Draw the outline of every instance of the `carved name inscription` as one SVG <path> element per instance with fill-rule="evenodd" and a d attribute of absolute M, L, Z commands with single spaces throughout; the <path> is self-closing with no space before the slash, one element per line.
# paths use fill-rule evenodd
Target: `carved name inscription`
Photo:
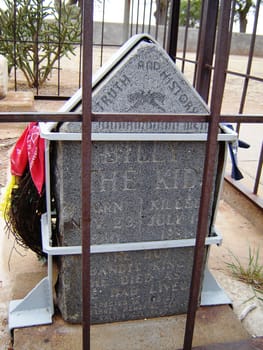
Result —
<path fill-rule="evenodd" d="M 92 323 L 105 322 L 129 319 L 134 319 L 185 312 L 188 298 L 193 252 L 193 248 L 186 248 L 182 249 L 173 249 L 157 251 L 133 252 L 106 254 L 92 256 L 91 265 L 91 287 Z M 184 275 L 183 279 L 180 277 Z"/>
<path fill-rule="evenodd" d="M 92 223 L 91 227 L 92 233 L 93 244 L 156 240 L 186 238 L 195 237 L 197 217 L 196 213 L 199 206 L 203 160 L 203 156 L 195 158 L 196 154 L 204 150 L 204 144 L 200 142 L 185 143 L 171 142 L 128 142 L 124 143 L 110 142 L 96 143 L 93 151 L 94 161 L 92 172 Z"/>

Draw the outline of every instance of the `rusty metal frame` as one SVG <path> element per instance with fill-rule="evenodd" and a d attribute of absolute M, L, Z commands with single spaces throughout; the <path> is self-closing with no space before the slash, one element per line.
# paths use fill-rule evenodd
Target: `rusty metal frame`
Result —
<path fill-rule="evenodd" d="M 208 101 L 210 84 L 211 78 L 211 71 L 208 66 L 212 65 L 215 42 L 216 31 L 218 12 L 218 8 L 219 0 L 212 1 L 206 0 L 203 3 L 202 13 L 198 43 L 197 57 L 196 60 L 199 63 L 196 66 L 196 73 L 195 88 L 206 102 Z"/>
<path fill-rule="evenodd" d="M 155 115 L 147 113 L 145 114 L 136 114 L 130 113 L 126 114 L 122 113 L 92 113 L 92 121 L 109 121 L 114 122 L 123 121 L 123 117 L 127 122 L 149 121 L 162 122 L 166 121 L 173 122 L 210 122 L 211 118 L 211 113 L 205 114 L 173 114 L 165 113 L 161 115 Z M 38 121 L 39 122 L 81 122 L 83 113 L 77 112 L 0 112 L 0 123 L 18 123 Z M 243 124 L 259 123 L 263 123 L 263 115 L 259 114 L 240 114 L 238 113 L 229 115 L 227 114 L 220 115 L 219 120 L 220 123 L 235 123 L 239 122 Z"/>
<path fill-rule="evenodd" d="M 217 40 L 216 57 L 215 64 L 214 79 L 211 100 L 211 119 L 209 124 L 207 145 L 206 146 L 206 153 L 201 195 L 199 213 L 194 259 L 188 309 L 185 332 L 184 343 L 184 350 L 191 350 L 192 346 L 195 318 L 198 304 L 201 282 L 202 268 L 204 260 L 205 248 L 204 242 L 208 224 L 209 206 L 212 190 L 213 176 L 215 165 L 218 127 L 220 119 L 221 106 L 223 97 L 225 81 L 225 72 L 227 67 L 228 59 L 227 51 L 228 47 L 227 43 L 229 39 L 229 22 L 231 7 L 231 0 L 226 0 L 221 2 L 219 25 L 219 30 Z"/>
<path fill-rule="evenodd" d="M 225 81 L 225 75 L 227 68 L 228 51 L 229 29 L 229 23 L 232 0 L 222 0 L 221 4 L 214 73 L 214 80 L 211 98 L 211 113 L 207 115 L 180 115 L 166 114 L 161 116 L 128 114 L 92 114 L 91 96 L 92 88 L 91 82 L 92 72 L 92 49 L 93 15 L 93 0 L 84 0 L 82 4 L 83 12 L 83 58 L 84 62 L 82 80 L 83 86 L 82 113 L 0 113 L 0 122 L 54 121 L 82 121 L 82 247 L 83 251 L 82 258 L 82 289 L 83 317 L 82 328 L 83 350 L 90 350 L 90 224 L 90 205 L 91 177 L 88 169 L 91 162 L 91 121 L 120 121 L 124 119 L 128 121 L 196 121 L 209 123 L 208 137 L 206 149 L 206 154 L 199 214 L 197 235 L 191 286 L 184 341 L 184 350 L 192 350 L 192 344 L 196 312 L 198 303 L 202 268 L 204 256 L 205 236 L 208 223 L 208 214 L 215 162 L 215 156 L 219 122 L 263 123 L 263 115 L 220 115 Z"/>
<path fill-rule="evenodd" d="M 257 0 L 255 11 L 255 18 L 254 22 L 252 35 L 250 45 L 248 59 L 247 67 L 246 71 L 244 84 L 243 86 L 241 100 L 240 104 L 239 113 L 242 113 L 244 109 L 245 101 L 247 93 L 248 86 L 251 70 L 253 57 L 255 45 L 256 37 L 257 26 L 259 14 L 260 4 L 261 4 L 261 0 Z M 237 129 L 239 130 L 240 125 L 239 123 Z"/>
<path fill-rule="evenodd" d="M 81 148 L 82 152 L 82 221 L 82 260 L 82 335 L 83 349 L 90 349 L 90 221 L 91 223 L 90 212 L 91 184 L 91 173 L 90 169 L 91 159 L 91 133 L 92 111 L 92 52 L 93 30 L 93 0 L 84 0 L 82 5 L 83 21 L 83 62 L 85 62 L 83 68 L 82 89 L 82 144 Z"/>
<path fill-rule="evenodd" d="M 167 47 L 167 51 L 172 60 L 175 61 L 175 60 L 177 49 L 178 34 L 179 24 L 180 3 L 180 0 L 172 0 L 171 7 L 171 19 L 169 25 L 168 40 Z"/>

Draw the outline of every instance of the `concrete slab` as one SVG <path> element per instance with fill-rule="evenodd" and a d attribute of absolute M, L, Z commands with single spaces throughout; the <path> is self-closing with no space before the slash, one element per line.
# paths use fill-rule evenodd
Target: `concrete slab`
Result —
<path fill-rule="evenodd" d="M 139 350 L 143 349 L 160 350 L 180 349 L 183 345 L 186 315 L 178 315 L 176 316 L 141 320 L 97 325 L 91 326 L 91 350 Z M 14 332 L 14 350 L 50 350 L 54 349 L 65 350 L 77 350 L 82 349 L 82 329 L 80 325 L 71 325 L 63 321 L 59 316 L 55 316 L 53 325 L 16 329 Z M 198 346 L 216 343 L 220 343 L 238 341 L 249 339 L 249 335 L 235 316 L 230 307 L 226 306 L 202 307 L 198 310 L 194 335 L 193 345 Z"/>
<path fill-rule="evenodd" d="M 260 338 L 243 341 L 234 343 L 214 344 L 206 346 L 196 347 L 195 346 L 194 350 L 262 350 L 263 348 L 263 339 L 261 336 Z"/>
<path fill-rule="evenodd" d="M 28 91 L 9 91 L 6 96 L 0 100 L 0 112 L 18 112 L 35 111 L 34 100 L 34 96 L 32 92 Z"/>

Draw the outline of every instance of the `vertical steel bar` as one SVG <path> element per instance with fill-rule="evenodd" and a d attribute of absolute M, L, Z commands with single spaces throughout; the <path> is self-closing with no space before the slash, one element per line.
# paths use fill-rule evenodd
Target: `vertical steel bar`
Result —
<path fill-rule="evenodd" d="M 79 83 L 78 81 L 79 88 L 81 87 L 82 83 L 82 68 L 83 64 L 82 53 L 82 48 L 83 44 L 82 40 L 83 32 L 83 28 L 81 27 L 80 37 L 79 50 L 80 51 L 79 54 L 79 73 L 78 71 L 79 79 Z M 82 19 L 83 17 L 83 13 L 81 13 L 81 21 L 84 19 Z M 82 5 L 81 6 L 82 8 Z"/>
<path fill-rule="evenodd" d="M 262 170 L 263 160 L 263 142 L 262 142 L 260 154 L 258 164 L 256 175 L 253 191 L 254 194 L 257 194 L 260 180 Z"/>
<path fill-rule="evenodd" d="M 225 74 L 227 67 L 228 60 L 227 49 L 227 44 L 229 36 L 229 24 L 231 5 L 231 0 L 223 0 L 221 3 L 219 27 L 216 54 L 214 78 L 211 100 L 211 121 L 209 122 L 208 137 L 206 148 L 206 153 L 201 197 L 198 221 L 197 233 L 191 284 L 188 309 L 185 332 L 184 345 L 184 350 L 188 350 L 192 349 L 193 334 L 196 314 L 200 292 L 201 280 L 204 259 L 205 249 L 205 239 L 208 228 L 208 221 L 211 196 L 213 185 L 213 176 L 214 172 L 217 147 L 217 138 L 221 107 L 223 96 L 225 80 Z"/>
<path fill-rule="evenodd" d="M 200 23 L 199 27 L 200 27 L 198 34 L 197 48 L 196 51 L 196 62 L 194 71 L 193 80 L 193 85 L 195 88 L 196 84 L 196 81 L 198 65 L 198 57 L 200 45 L 201 29 L 203 28 L 203 24 L 204 10 L 205 0 L 203 0 L 202 3 L 201 10 Z"/>
<path fill-rule="evenodd" d="M 180 0 L 172 0 L 171 5 L 171 18 L 169 28 L 167 51 L 172 60 L 175 61 L 176 54 L 177 50 L 178 36 L 179 24 L 180 4 Z"/>
<path fill-rule="evenodd" d="M 102 66 L 103 58 L 104 42 L 104 32 L 105 16 L 105 0 L 103 0 L 103 4 L 102 19 L 101 35 L 100 52 L 100 67 Z"/>
<path fill-rule="evenodd" d="M 142 31 L 142 33 L 144 33 L 145 27 L 145 23 L 146 9 L 146 0 L 144 0 L 143 15 Z"/>
<path fill-rule="evenodd" d="M 166 46 L 167 28 L 168 30 L 168 21 L 169 5 L 169 1 L 167 0 L 166 4 L 165 19 L 164 27 L 163 42 L 163 48 L 167 47 Z"/>
<path fill-rule="evenodd" d="M 197 59 L 198 64 L 197 65 L 195 86 L 197 90 L 202 97 L 207 103 L 208 100 L 211 77 L 211 69 L 208 67 L 212 65 L 213 60 L 213 56 L 215 43 L 216 29 L 218 10 L 218 6 L 219 0 L 210 1 L 206 0 L 203 3 L 203 7 L 201 25 L 199 36 L 198 48 Z"/>
<path fill-rule="evenodd" d="M 90 350 L 90 220 L 91 222 L 90 213 L 91 180 L 91 173 L 90 169 L 91 161 L 91 130 L 92 108 L 92 54 L 93 32 L 93 0 L 83 0 L 83 7 L 83 70 L 82 93 L 82 167 L 82 222 L 81 220 L 82 226 L 82 332 L 83 350 Z"/>
<path fill-rule="evenodd" d="M 40 11 L 42 11 L 41 7 L 41 3 L 39 0 L 37 3 L 37 12 L 36 31 L 36 35 L 34 39 L 36 41 L 32 44 L 34 45 L 36 49 L 33 61 L 33 73 L 35 77 L 35 82 L 34 82 L 36 86 L 36 94 L 39 95 L 39 79 L 40 75 L 39 62 L 39 40 L 40 22 L 40 18 L 41 14 Z"/>
<path fill-rule="evenodd" d="M 246 72 L 246 76 L 243 87 L 240 105 L 239 112 L 239 114 L 242 114 L 243 112 L 248 89 L 249 79 L 248 75 L 250 75 L 251 71 L 252 64 L 254 51 L 255 45 L 257 28 L 259 13 L 261 2 L 261 0 L 258 0 L 256 6 L 255 14 L 254 19 L 253 30 L 252 32 L 250 46 L 248 60 Z M 239 134 L 240 128 L 240 123 L 238 123 L 236 129 Z"/>
<path fill-rule="evenodd" d="M 190 17 L 190 9 L 191 7 L 190 0 L 188 0 L 187 7 L 187 14 L 185 28 L 184 42 L 183 47 L 182 63 L 181 70 L 184 74 L 185 61 L 186 55 L 187 44 L 188 36 L 189 23 Z"/>
<path fill-rule="evenodd" d="M 155 40 L 159 41 L 158 40 L 158 31 L 160 16 L 160 11 L 159 13 L 156 9 L 155 15 L 156 19 L 155 28 L 155 37 L 154 35 Z M 160 6 L 160 1 L 162 0 L 156 0 L 156 8 L 157 10 Z"/>
<path fill-rule="evenodd" d="M 125 0 L 124 10 L 123 23 L 123 42 L 127 41 L 129 37 L 129 26 L 130 12 L 130 8 L 131 4 L 130 0 Z"/>
<path fill-rule="evenodd" d="M 233 25 L 235 18 L 235 8 L 237 0 L 232 0 L 232 6 L 230 22 L 230 27 L 229 25 L 230 31 L 228 45 L 228 56 L 230 56 L 231 43 L 233 31 Z"/>
<path fill-rule="evenodd" d="M 151 0 L 150 3 L 149 16 L 148 31 L 149 35 L 151 32 L 151 22 L 152 12 L 153 0 Z"/>
<path fill-rule="evenodd" d="M 57 84 L 58 82 L 57 93 L 59 97 L 60 95 L 60 79 L 61 61 L 60 57 L 61 47 L 61 30 L 62 12 L 62 5 L 61 0 L 59 2 L 59 15 L 58 34 L 59 41 L 58 42 L 58 50 L 59 54 L 58 61 L 58 75 Z"/>
<path fill-rule="evenodd" d="M 139 30 L 139 19 L 140 5 L 140 0 L 138 0 L 137 3 L 137 11 L 136 26 L 136 34 L 138 34 Z"/>
<path fill-rule="evenodd" d="M 134 0 L 131 0 L 131 14 L 130 29 L 130 34 L 132 37 L 133 33 L 133 25 L 134 9 Z"/>
<path fill-rule="evenodd" d="M 13 14 L 14 18 L 13 27 L 14 39 L 13 46 L 14 64 L 14 75 L 15 87 L 15 91 L 17 91 L 17 60 L 16 55 L 17 37 L 17 4 L 16 0 L 14 0 L 13 7 L 14 5 L 13 12 L 14 10 Z"/>

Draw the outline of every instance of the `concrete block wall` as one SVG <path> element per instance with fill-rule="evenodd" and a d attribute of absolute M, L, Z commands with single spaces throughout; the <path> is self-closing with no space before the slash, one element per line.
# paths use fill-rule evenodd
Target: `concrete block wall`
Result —
<path fill-rule="evenodd" d="M 127 27 L 121 23 L 108 23 L 104 23 L 103 44 L 106 45 L 121 45 L 128 39 L 124 37 L 127 30 Z M 240 33 L 233 33 L 232 35 L 231 48 L 230 53 L 233 55 L 248 55 L 250 46 L 251 36 L 250 34 Z M 194 28 L 189 28 L 188 31 L 187 52 L 196 52 L 197 47 L 198 33 L 198 29 Z M 102 23 L 98 22 L 95 22 L 94 31 L 94 44 L 101 45 L 102 27 Z M 263 57 L 263 35 L 258 35 L 256 39 L 254 55 L 259 57 Z M 183 47 L 185 31 L 185 27 L 179 27 L 178 42 L 178 51 L 182 51 Z M 161 26 L 159 26 L 158 31 L 158 41 L 162 46 L 164 28 Z M 150 35 L 155 36 L 155 26 L 151 26 Z M 141 33 L 142 32 L 142 28 L 139 24 L 138 28 L 138 32 Z M 133 36 L 135 33 L 134 29 Z M 148 25 L 146 29 L 148 30 Z"/>

